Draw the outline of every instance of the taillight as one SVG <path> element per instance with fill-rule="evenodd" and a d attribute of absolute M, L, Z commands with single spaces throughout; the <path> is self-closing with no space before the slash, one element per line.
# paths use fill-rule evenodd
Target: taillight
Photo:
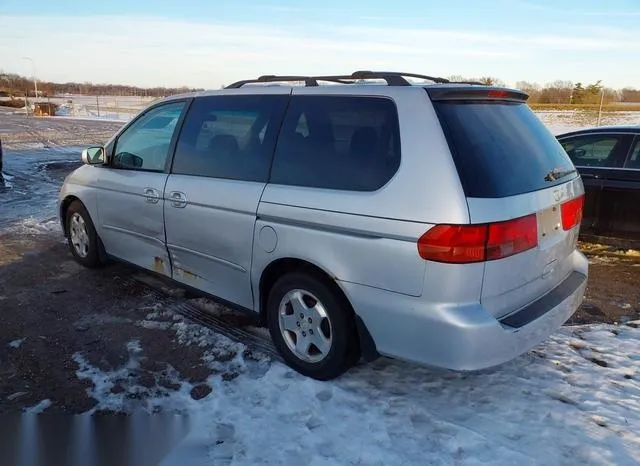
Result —
<path fill-rule="evenodd" d="M 418 250 L 421 257 L 425 259 L 441 262 L 458 263 L 462 263 L 477 262 L 485 260 L 485 252 L 488 230 L 487 225 L 436 225 L 422 236 L 418 241 Z"/>
<path fill-rule="evenodd" d="M 564 230 L 569 230 L 580 224 L 582 220 L 584 200 L 584 194 L 571 200 L 561 204 L 561 213 L 562 225 Z"/>
<path fill-rule="evenodd" d="M 535 214 L 504 222 L 489 224 L 489 236 L 487 244 L 487 260 L 492 260 L 504 258 L 536 247 L 538 243 L 537 230 L 537 218 Z"/>
<path fill-rule="evenodd" d="M 503 222 L 477 225 L 437 225 L 421 236 L 418 242 L 418 252 L 423 259 L 449 263 L 469 263 L 500 259 L 528 250 L 537 246 L 537 221 L 536 214 Z"/>

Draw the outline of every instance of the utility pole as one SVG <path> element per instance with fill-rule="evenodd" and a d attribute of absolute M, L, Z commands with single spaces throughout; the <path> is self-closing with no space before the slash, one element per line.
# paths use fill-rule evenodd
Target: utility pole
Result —
<path fill-rule="evenodd" d="M 601 97 L 599 109 L 597 124 L 596 126 L 600 126 L 601 120 L 602 110 L 603 106 L 604 94 L 605 90 L 604 85 L 601 92 Z"/>
<path fill-rule="evenodd" d="M 98 94 L 97 96 L 96 94 L 96 99 L 97 109 L 98 117 L 100 117 L 99 99 L 99 98 Z"/>
<path fill-rule="evenodd" d="M 23 59 L 28 60 L 31 62 L 33 70 L 33 74 L 34 88 L 35 93 L 34 98 L 37 99 L 38 95 L 36 72 L 35 62 L 29 57 L 22 57 Z"/>

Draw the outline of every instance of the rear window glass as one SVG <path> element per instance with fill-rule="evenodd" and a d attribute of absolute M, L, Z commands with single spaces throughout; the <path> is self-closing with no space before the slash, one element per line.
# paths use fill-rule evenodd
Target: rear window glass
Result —
<path fill-rule="evenodd" d="M 434 104 L 451 150 L 466 196 L 480 198 L 495 198 L 511 196 L 547 188 L 567 181 L 576 176 L 573 164 L 561 145 L 525 103 L 515 103 L 499 101 L 491 102 L 436 101 Z"/>

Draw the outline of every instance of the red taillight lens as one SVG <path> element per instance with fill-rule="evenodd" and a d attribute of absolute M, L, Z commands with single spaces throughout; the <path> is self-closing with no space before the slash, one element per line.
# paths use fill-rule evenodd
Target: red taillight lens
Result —
<path fill-rule="evenodd" d="M 485 260 L 485 249 L 487 238 L 488 229 L 487 225 L 436 225 L 422 236 L 418 241 L 418 250 L 421 257 L 428 260 L 451 263 L 460 263 L 479 262 Z"/>
<path fill-rule="evenodd" d="M 537 230 L 537 219 L 535 214 L 504 222 L 489 224 L 489 236 L 487 244 L 487 260 L 493 260 L 507 257 L 527 250 L 536 247 L 538 243 Z"/>
<path fill-rule="evenodd" d="M 564 230 L 569 230 L 580 224 L 582 220 L 584 200 L 584 194 L 578 197 L 566 202 L 561 205 L 561 213 L 562 225 Z"/>
<path fill-rule="evenodd" d="M 537 232 L 537 219 L 535 214 L 529 216 L 497 223 L 478 225 L 437 225 L 424 234 L 418 241 L 418 248 L 419 254 L 423 259 L 449 263 L 467 263 L 504 258 L 527 250 L 536 247 L 538 243 Z"/>

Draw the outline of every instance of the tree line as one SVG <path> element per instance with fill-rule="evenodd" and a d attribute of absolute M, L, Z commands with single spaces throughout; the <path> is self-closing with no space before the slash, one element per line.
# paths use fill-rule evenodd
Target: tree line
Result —
<path fill-rule="evenodd" d="M 600 80 L 590 84 L 558 80 L 544 85 L 523 81 L 516 82 L 515 88 L 523 90 L 529 95 L 528 103 L 537 104 L 598 104 L 602 98 L 604 103 L 627 102 L 640 103 L 640 89 L 630 88 L 616 89 L 604 87 Z M 39 96 L 49 96 L 65 94 L 74 94 L 108 96 L 136 95 L 140 96 L 159 97 L 193 91 L 203 90 L 184 86 L 180 87 L 156 87 L 148 88 L 123 85 L 68 82 L 64 83 L 57 83 L 46 81 L 37 81 Z M 0 72 L 0 96 L 24 97 L 26 95 L 32 97 L 35 93 L 33 80 L 17 74 Z M 455 81 L 474 81 L 490 85 L 505 86 L 504 81 L 494 77 L 466 78 L 459 76 L 452 76 L 448 79 Z"/>
<path fill-rule="evenodd" d="M 160 97 L 194 91 L 203 90 L 185 86 L 179 87 L 143 87 L 109 84 L 98 84 L 87 82 L 80 83 L 74 82 L 58 83 L 46 81 L 37 81 L 38 96 L 43 97 L 68 94 L 75 94 L 105 96 L 137 96 Z M 11 73 L 0 72 L 0 96 L 17 97 L 33 97 L 35 93 L 34 79 Z"/>
<path fill-rule="evenodd" d="M 570 81 L 557 80 L 543 85 L 526 81 L 517 81 L 514 87 L 523 91 L 529 95 L 528 102 L 534 104 L 599 104 L 602 98 L 604 103 L 631 102 L 640 104 L 640 89 L 630 88 L 616 89 L 604 87 L 601 81 L 589 84 L 578 82 L 574 83 Z M 504 86 L 505 84 L 502 80 L 492 77 L 485 77 L 474 79 L 466 79 L 459 76 L 453 76 L 449 79 L 456 81 L 475 81 L 490 85 Z"/>

